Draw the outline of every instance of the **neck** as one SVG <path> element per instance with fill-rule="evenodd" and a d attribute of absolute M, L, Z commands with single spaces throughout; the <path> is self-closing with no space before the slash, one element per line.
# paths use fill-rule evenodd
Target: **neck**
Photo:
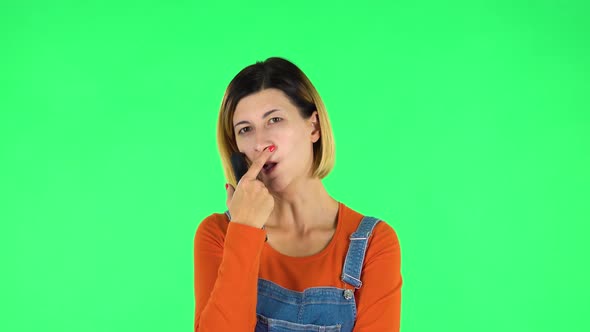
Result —
<path fill-rule="evenodd" d="M 288 232 L 295 232 L 299 234 L 306 234 L 310 231 L 319 227 L 332 227 L 338 210 L 338 202 L 329 195 L 320 179 L 316 178 L 309 178 L 299 184 L 298 188 L 292 188 L 293 190 L 278 193 L 274 192 L 272 194 L 275 200 L 274 207 L 272 212 L 265 227 Z"/>

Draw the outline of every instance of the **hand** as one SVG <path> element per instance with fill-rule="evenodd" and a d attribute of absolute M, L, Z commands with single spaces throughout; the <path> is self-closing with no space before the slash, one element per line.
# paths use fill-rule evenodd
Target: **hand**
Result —
<path fill-rule="evenodd" d="M 273 152 L 269 148 L 265 148 L 252 163 L 250 167 L 240 180 L 235 190 L 230 184 L 226 190 L 227 194 L 226 202 L 232 219 L 230 221 L 247 225 L 258 228 L 262 228 L 267 221 L 274 207 L 274 199 L 270 194 L 264 183 L 257 178 L 264 165 Z"/>

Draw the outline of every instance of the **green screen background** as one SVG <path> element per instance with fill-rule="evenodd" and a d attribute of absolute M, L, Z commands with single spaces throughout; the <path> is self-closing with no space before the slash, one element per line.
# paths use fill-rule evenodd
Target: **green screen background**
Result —
<path fill-rule="evenodd" d="M 216 117 L 223 93 L 231 78 L 243 67 L 271 56 L 283 56 L 297 64 L 310 77 L 326 104 L 334 130 L 337 156 L 334 170 L 323 182 L 332 196 L 362 213 L 382 218 L 397 231 L 402 250 L 402 331 L 589 331 L 588 223 L 590 219 L 589 6 L 587 1 L 481 1 L 345 2 L 307 1 L 266 3 L 174 1 L 26 1 L 0 4 L 0 117 L 2 261 L 2 331 L 191 331 L 193 323 L 193 237 L 200 220 L 225 208 L 224 180 L 215 140 Z"/>

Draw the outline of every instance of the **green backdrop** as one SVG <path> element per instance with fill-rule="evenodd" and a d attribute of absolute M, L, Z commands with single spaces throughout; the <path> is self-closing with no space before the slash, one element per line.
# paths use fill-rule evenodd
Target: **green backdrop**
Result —
<path fill-rule="evenodd" d="M 589 331 L 588 241 L 590 214 L 590 66 L 589 6 L 587 1 L 391 1 L 341 2 L 312 1 L 253 3 L 238 1 L 22 1 L 0 4 L 0 117 L 2 261 L 2 331 L 191 331 L 193 323 L 193 237 L 198 224 L 207 215 L 225 210 L 224 180 L 215 140 L 216 116 L 226 85 L 241 68 L 271 56 L 287 57 L 306 72 L 325 101 L 334 128 L 337 156 L 335 170 L 323 181 L 331 194 L 357 211 L 382 218 L 396 229 L 402 249 L 402 331 Z"/>

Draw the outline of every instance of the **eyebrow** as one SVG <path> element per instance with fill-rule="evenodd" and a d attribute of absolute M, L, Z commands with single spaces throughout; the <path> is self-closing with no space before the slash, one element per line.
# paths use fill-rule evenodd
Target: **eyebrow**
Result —
<path fill-rule="evenodd" d="M 266 118 L 269 115 L 273 113 L 282 110 L 277 109 L 273 109 L 269 111 L 268 111 L 263 114 L 262 119 Z M 250 123 L 247 121 L 240 121 L 234 125 L 234 128 L 241 124 L 248 123 Z"/>

